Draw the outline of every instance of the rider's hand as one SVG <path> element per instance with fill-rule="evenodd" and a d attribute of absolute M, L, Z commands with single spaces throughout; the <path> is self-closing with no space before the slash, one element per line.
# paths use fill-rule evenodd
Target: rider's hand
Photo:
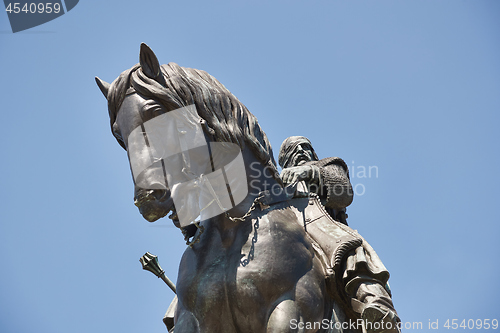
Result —
<path fill-rule="evenodd" d="M 282 170 L 281 174 L 281 178 L 285 185 L 304 180 L 305 181 L 306 181 L 310 180 L 313 174 L 313 171 L 312 166 L 297 166 L 288 168 Z"/>

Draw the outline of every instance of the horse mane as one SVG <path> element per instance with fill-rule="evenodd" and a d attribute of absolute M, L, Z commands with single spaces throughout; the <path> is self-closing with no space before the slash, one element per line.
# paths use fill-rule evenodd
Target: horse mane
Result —
<path fill-rule="evenodd" d="M 109 115 L 113 134 L 123 148 L 126 148 L 123 140 L 115 131 L 115 122 L 118 111 L 127 94 L 128 89 L 132 87 L 136 91 L 145 97 L 153 99 L 165 106 L 168 110 L 172 110 L 194 104 L 200 117 L 206 121 L 203 125 L 205 131 L 217 141 L 222 142 L 231 142 L 237 144 L 242 150 L 247 146 L 265 166 L 269 167 L 274 179 L 282 184 L 273 155 L 272 149 L 267 137 L 253 114 L 223 85 L 216 79 L 205 71 L 182 67 L 174 63 L 161 66 L 161 71 L 165 80 L 163 85 L 145 75 L 142 71 L 141 66 L 137 64 L 128 70 L 124 71 L 110 86 L 107 98 Z"/>

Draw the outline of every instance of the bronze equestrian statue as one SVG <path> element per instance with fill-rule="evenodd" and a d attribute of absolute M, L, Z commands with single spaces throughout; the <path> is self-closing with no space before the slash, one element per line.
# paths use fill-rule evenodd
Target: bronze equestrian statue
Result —
<path fill-rule="evenodd" d="M 135 183 L 135 202 L 144 218 L 152 222 L 172 212 L 171 217 L 176 225 L 184 228 L 193 226 L 182 222 L 178 213 L 188 207 L 196 207 L 197 203 L 176 201 L 176 191 L 182 184 L 170 180 L 180 175 L 200 187 L 213 174 L 221 175 L 218 179 L 227 185 L 226 197 L 217 197 L 210 184 L 209 188 L 214 194 L 212 200 L 200 209 L 200 217 L 209 204 L 224 208 L 224 212 L 195 223 L 196 233 L 181 259 L 177 281 L 178 303 L 175 314 L 175 333 L 206 333 L 365 332 L 398 332 L 399 319 L 393 306 L 387 282 L 390 275 L 370 245 L 355 231 L 331 217 L 316 194 L 297 190 L 296 182 L 286 187 L 278 172 L 269 141 L 252 113 L 216 79 L 204 71 L 181 67 L 174 63 L 160 66 L 155 55 L 147 45 L 141 44 L 140 63 L 125 71 L 111 84 L 95 78 L 107 101 L 112 132 L 117 141 L 128 152 Z M 206 144 L 189 151 L 182 149 L 171 155 L 154 152 L 153 138 L 147 128 L 158 119 L 174 113 L 178 122 L 187 121 L 178 110 L 192 110 L 185 116 L 200 129 Z M 237 146 L 244 165 L 242 172 L 231 176 L 231 167 L 214 165 L 214 159 L 200 159 L 196 152 L 214 144 Z M 242 189 L 238 176 L 245 181 L 245 196 L 240 202 L 232 196 Z M 166 121 L 162 133 L 155 132 L 156 136 L 175 137 L 168 129 L 172 124 Z M 193 195 L 188 198 L 210 199 L 210 190 L 202 196 Z M 175 123 L 181 136 L 191 135 Z M 228 209 L 222 201 L 229 198 L 234 205 Z M 141 162 L 145 168 L 136 169 Z"/>

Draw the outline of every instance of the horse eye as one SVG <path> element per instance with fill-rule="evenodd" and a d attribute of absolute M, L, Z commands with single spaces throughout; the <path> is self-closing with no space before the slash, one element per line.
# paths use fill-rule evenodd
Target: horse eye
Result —
<path fill-rule="evenodd" d="M 158 116 L 164 113 L 164 112 L 160 105 L 156 106 L 150 109 L 150 111 L 154 116 Z"/>

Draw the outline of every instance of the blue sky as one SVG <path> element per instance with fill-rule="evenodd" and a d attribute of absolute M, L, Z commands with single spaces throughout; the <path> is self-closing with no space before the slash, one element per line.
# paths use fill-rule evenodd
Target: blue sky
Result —
<path fill-rule="evenodd" d="M 446 319 L 500 319 L 498 275 L 500 223 L 498 210 L 500 119 L 500 3 L 496 1 L 194 1 L 81 1 L 71 12 L 43 25 L 13 35 L 6 14 L 0 14 L 1 106 L 3 129 L 0 187 L 0 331 L 5 333 L 110 332 L 165 332 L 161 319 L 174 294 L 157 278 L 142 270 L 138 258 L 148 250 L 157 255 L 168 276 L 176 282 L 178 262 L 185 246 L 180 233 L 167 218 L 151 225 L 142 218 L 133 204 L 132 180 L 126 155 L 111 136 L 106 101 L 93 81 L 96 75 L 109 82 L 138 61 L 140 42 L 145 42 L 155 51 L 161 63 L 175 62 L 182 66 L 206 70 L 224 84 L 257 116 L 277 155 L 281 142 L 290 135 L 309 136 L 320 158 L 339 155 L 348 163 L 358 194 L 348 209 L 350 225 L 369 241 L 391 273 L 394 303 L 403 322 L 428 322 L 438 319 L 441 332 Z M 359 172 L 372 166 L 371 176 Z"/>

